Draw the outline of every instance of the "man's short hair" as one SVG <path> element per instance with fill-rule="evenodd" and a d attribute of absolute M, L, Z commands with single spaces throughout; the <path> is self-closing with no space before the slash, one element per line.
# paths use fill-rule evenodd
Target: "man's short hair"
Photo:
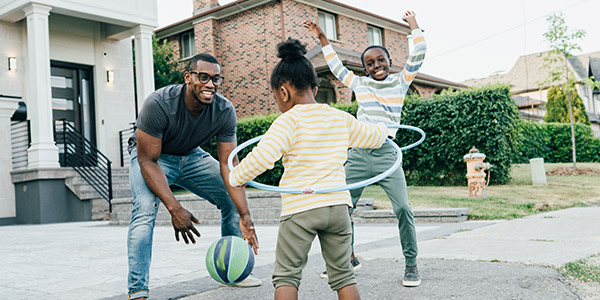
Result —
<path fill-rule="evenodd" d="M 187 70 L 191 70 L 193 66 L 194 67 L 195 67 L 198 61 L 203 61 L 220 65 L 220 64 L 216 58 L 209 54 L 205 53 L 201 53 L 194 56 L 190 59 L 187 66 Z"/>

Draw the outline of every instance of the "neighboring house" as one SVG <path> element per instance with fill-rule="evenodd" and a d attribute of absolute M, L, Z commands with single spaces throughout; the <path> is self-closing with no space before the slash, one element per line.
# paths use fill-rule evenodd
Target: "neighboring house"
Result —
<path fill-rule="evenodd" d="M 220 92 L 233 102 L 239 117 L 278 112 L 277 106 L 272 97 L 269 82 L 271 70 L 279 60 L 276 56 L 276 44 L 290 37 L 298 39 L 307 44 L 309 51 L 306 56 L 311 60 L 321 80 L 319 91 L 316 98 L 318 102 L 336 103 L 351 102 L 353 92 L 336 79 L 329 70 L 316 40 L 311 33 L 301 26 L 304 20 L 317 20 L 346 66 L 357 73 L 363 74 L 364 70 L 360 61 L 360 54 L 369 45 L 376 44 L 385 46 L 389 51 L 394 63 L 393 72 L 400 72 L 409 54 L 409 27 L 404 23 L 389 19 L 331 0 L 241 0 L 220 6 L 216 0 L 194 0 L 194 16 L 156 30 L 156 37 L 172 42 L 183 64 L 196 53 L 210 53 L 221 62 L 225 82 L 220 88 Z M 466 86 L 428 75 L 419 73 L 411 86 L 411 92 L 416 92 L 425 97 L 438 93 L 445 88 L 458 89 Z"/>
<path fill-rule="evenodd" d="M 545 106 L 548 90 L 552 85 L 561 84 L 566 80 L 548 84 L 548 69 L 544 67 L 544 58 L 548 56 L 548 52 L 541 52 L 520 57 L 509 72 L 501 74 L 496 74 L 485 78 L 468 80 L 462 83 L 469 86 L 499 83 L 506 83 L 512 86 L 511 92 L 523 118 L 541 122 L 545 114 Z M 557 61 L 551 68 L 568 68 L 569 74 L 575 82 L 578 93 L 584 104 L 595 135 L 600 137 L 600 90 L 591 88 L 583 83 L 583 79 L 593 76 L 596 81 L 600 80 L 600 51 L 571 57 L 566 65 L 564 59 Z"/>
<path fill-rule="evenodd" d="M 157 25 L 156 0 L 119 1 L 115 0 L 96 1 L 92 0 L 0 0 L 0 225 L 19 223 L 41 223 L 90 220 L 91 201 L 79 201 L 78 197 L 66 188 L 65 176 L 76 173 L 69 166 L 79 166 L 82 172 L 92 172 L 100 168 L 101 161 L 117 164 L 121 154 L 119 150 L 119 130 L 129 127 L 136 117 L 136 109 L 147 95 L 154 90 L 152 51 L 152 32 Z M 77 153 L 86 161 L 66 163 L 65 157 L 75 158 Z M 133 68 L 132 36 L 135 42 L 136 69 Z M 65 156 L 65 146 L 76 154 Z M 57 139 L 82 135 L 74 140 Z M 105 160 L 94 148 L 99 149 L 109 160 Z M 29 121 L 25 123 L 10 122 L 16 119 Z M 137 82 L 134 87 L 134 72 Z M 69 128 L 68 133 L 62 128 Z"/>

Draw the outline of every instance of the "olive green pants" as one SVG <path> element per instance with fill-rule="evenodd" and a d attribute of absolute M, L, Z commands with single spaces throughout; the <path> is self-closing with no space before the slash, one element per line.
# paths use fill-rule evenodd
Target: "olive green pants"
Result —
<path fill-rule="evenodd" d="M 275 288 L 282 286 L 291 286 L 299 288 L 303 269 L 307 262 L 308 254 L 315 236 L 319 237 L 322 255 L 326 263 L 328 275 L 328 282 L 332 290 L 337 291 L 346 286 L 356 283 L 353 269 L 350 262 L 352 231 L 350 223 L 349 208 L 346 204 L 312 209 L 304 212 L 282 217 L 279 228 L 276 250 L 276 257 L 272 281 Z"/>
<path fill-rule="evenodd" d="M 398 226 L 401 245 L 407 266 L 411 266 L 416 265 L 417 261 L 416 257 L 418 252 L 413 213 L 408 199 L 406 182 L 404 172 L 401 166 L 398 169 L 387 177 L 378 182 L 387 195 L 391 202 L 395 214 L 398 220 Z M 374 177 L 382 173 L 391 167 L 397 159 L 397 155 L 395 149 L 391 145 L 384 143 L 380 149 L 362 149 L 354 148 L 349 150 L 348 155 L 348 159 L 345 166 L 347 185 Z M 363 188 L 359 188 L 350 191 L 354 208 L 349 211 L 351 215 L 362 193 Z M 354 223 L 352 220 L 352 247 L 354 251 Z"/>

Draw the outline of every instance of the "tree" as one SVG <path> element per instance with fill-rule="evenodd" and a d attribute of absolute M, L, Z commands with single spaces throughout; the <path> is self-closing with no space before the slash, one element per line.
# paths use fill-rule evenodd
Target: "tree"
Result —
<path fill-rule="evenodd" d="M 172 46 L 172 44 L 166 40 L 159 41 L 154 35 L 153 37 L 153 51 L 154 73 L 155 88 L 157 89 L 170 84 L 183 83 L 183 76 L 184 68 L 177 60 L 176 52 Z"/>
<path fill-rule="evenodd" d="M 552 87 L 548 91 L 548 101 L 546 104 L 546 114 L 544 117 L 544 122 L 551 122 L 566 123 L 570 122 L 570 117 L 568 109 L 568 101 L 565 94 L 564 85 L 557 85 Z M 581 99 L 575 89 L 573 81 L 572 80 L 568 86 L 569 99 L 572 99 L 573 122 L 582 123 L 589 125 L 590 123 L 587 113 L 585 111 L 585 107 Z"/>
<path fill-rule="evenodd" d="M 573 110 L 571 98 L 572 94 L 569 79 L 568 59 L 572 56 L 571 52 L 575 50 L 581 50 L 581 47 L 574 41 L 581 39 L 585 36 L 585 31 L 579 30 L 572 32 L 568 29 L 562 13 L 556 13 L 546 18 L 550 24 L 549 31 L 543 34 L 550 46 L 551 50 L 545 60 L 547 69 L 549 69 L 549 82 L 559 82 L 564 76 L 565 80 L 562 87 L 567 99 L 567 104 L 571 129 L 573 168 L 576 169 L 576 150 L 574 126 Z M 565 70 L 564 74 L 559 68 L 553 68 L 552 65 L 556 65 L 556 61 L 564 61 Z"/>

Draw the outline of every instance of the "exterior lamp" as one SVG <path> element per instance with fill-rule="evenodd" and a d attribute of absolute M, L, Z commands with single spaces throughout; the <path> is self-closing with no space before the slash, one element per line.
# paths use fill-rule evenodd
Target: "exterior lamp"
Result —
<path fill-rule="evenodd" d="M 17 62 L 16 57 L 8 57 L 8 70 L 13 72 L 17 70 Z"/>
<path fill-rule="evenodd" d="M 114 81 L 114 71 L 112 70 L 107 70 L 107 83 L 113 83 Z"/>

